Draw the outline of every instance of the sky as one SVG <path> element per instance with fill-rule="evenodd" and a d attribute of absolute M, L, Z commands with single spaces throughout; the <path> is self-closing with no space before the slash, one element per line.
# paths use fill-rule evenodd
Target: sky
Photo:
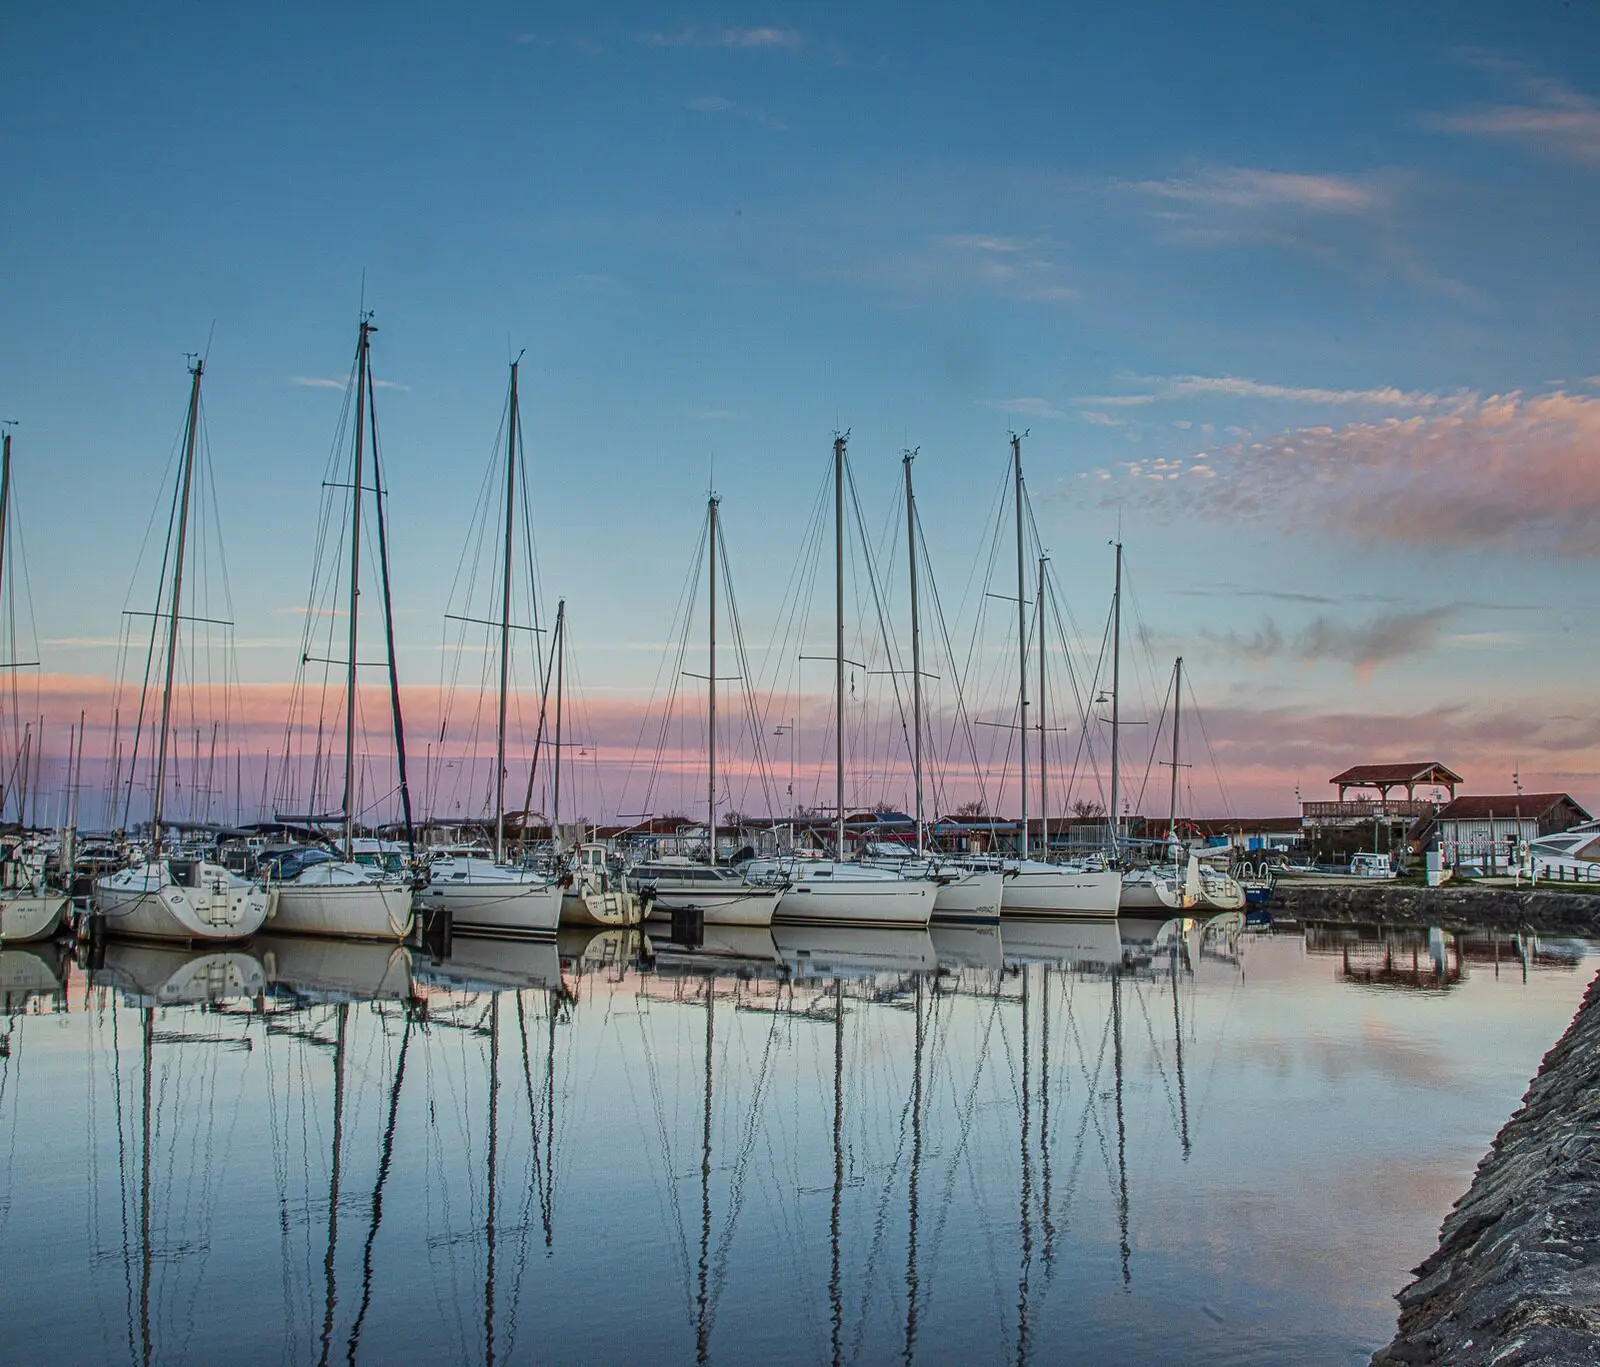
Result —
<path fill-rule="evenodd" d="M 465 742 L 441 730 L 444 623 L 518 354 L 541 601 L 567 600 L 581 739 L 603 756 L 576 801 L 595 817 L 639 809 L 638 769 L 709 487 L 717 489 L 744 630 L 797 722 L 799 786 L 830 801 L 827 669 L 798 668 L 802 648 L 831 649 L 826 565 L 803 632 L 782 633 L 835 431 L 846 431 L 864 521 L 875 539 L 894 520 L 902 449 L 912 448 L 930 565 L 965 642 L 983 600 L 993 504 L 1018 429 L 1037 535 L 1081 639 L 1074 668 L 1091 675 L 1111 590 L 1111 540 L 1127 547 L 1125 720 L 1125 768 L 1146 774 L 1171 658 L 1183 654 L 1200 725 L 1186 757 L 1186 806 L 1207 815 L 1286 813 L 1349 762 L 1438 758 L 1478 792 L 1561 791 L 1600 804 L 1588 575 L 1600 546 L 1600 315 L 1590 230 L 1600 209 L 1600 24 L 1590 5 L 1499 5 L 1062 9 L 789 5 L 752 9 L 561 6 L 316 6 L 30 7 L 6 16 L 0 106 L 0 417 L 14 421 L 16 509 L 42 674 L 34 681 L 52 755 L 81 708 L 91 715 L 90 758 L 109 755 L 123 610 L 183 421 L 186 352 L 206 352 L 205 423 L 243 692 L 239 749 L 282 748 L 328 464 L 362 305 L 373 311 L 401 676 L 426 764 Z M 971 716 L 1006 721 L 1004 612 L 992 611 L 965 702 Z M 904 800 L 907 766 L 887 753 L 880 705 L 847 801 Z M 1104 799 L 1104 719 L 1094 719 L 1095 760 L 1077 762 L 1070 795 Z M 651 806 L 691 801 L 694 736 L 682 733 L 679 777 Z M 987 750 L 989 800 L 1014 809 L 996 766 Z M 970 792 L 945 745 L 945 797 Z M 881 541 L 886 583 L 902 560 Z"/>

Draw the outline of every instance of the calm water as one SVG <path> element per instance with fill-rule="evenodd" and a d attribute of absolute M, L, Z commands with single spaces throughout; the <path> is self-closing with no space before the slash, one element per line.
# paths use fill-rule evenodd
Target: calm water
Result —
<path fill-rule="evenodd" d="M 5 1269 L 6 1357 L 33 1362 L 742 1361 L 769 1362 L 1359 1362 L 1393 1331 L 1392 1298 L 1575 1006 L 1596 964 L 1584 944 L 1419 936 L 1381 941 L 1346 931 L 1207 937 L 1124 923 L 986 933 L 717 935 L 698 953 L 617 931 L 535 948 L 457 941 L 451 959 L 279 938 L 212 955 L 110 945 L 92 968 L 20 949 L 0 952 L 7 1015 L 0 1065 L 0 1263 Z"/>

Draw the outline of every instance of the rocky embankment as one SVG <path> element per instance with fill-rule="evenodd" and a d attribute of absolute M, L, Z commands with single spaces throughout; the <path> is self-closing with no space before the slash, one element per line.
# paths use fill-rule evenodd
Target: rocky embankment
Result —
<path fill-rule="evenodd" d="M 1361 884 L 1323 884 L 1285 880 L 1275 886 L 1270 906 L 1275 917 L 1294 917 L 1304 921 L 1345 922 L 1367 925 L 1438 926 L 1448 929 L 1531 929 L 1600 935 L 1600 892 L 1586 892 L 1447 884 L 1437 888 L 1389 883 Z"/>
<path fill-rule="evenodd" d="M 1497 1137 L 1469 1189 L 1443 1223 L 1439 1248 L 1416 1270 L 1417 1280 L 1400 1293 L 1399 1331 L 1391 1344 L 1373 1357 L 1375 1367 L 1403 1364 L 1499 1365 L 1542 1364 L 1557 1366 L 1600 1363 L 1600 980 L 1595 979 L 1565 1036 L 1547 1055 L 1522 1104 Z"/>

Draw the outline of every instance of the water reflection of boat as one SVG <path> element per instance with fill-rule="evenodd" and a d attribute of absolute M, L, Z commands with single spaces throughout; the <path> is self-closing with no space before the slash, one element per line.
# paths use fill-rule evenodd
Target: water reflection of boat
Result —
<path fill-rule="evenodd" d="M 945 969 L 969 968 L 982 969 L 1000 969 L 1004 962 L 1001 932 L 997 924 L 982 925 L 970 924 L 964 925 L 942 924 L 936 921 L 930 927 L 930 936 L 934 945 L 938 966 Z"/>
<path fill-rule="evenodd" d="M 556 943 L 563 968 L 581 974 L 610 970 L 619 975 L 640 958 L 644 943 L 643 933 L 635 928 L 614 927 L 600 930 L 586 927 L 563 926 L 558 933 Z"/>
<path fill-rule="evenodd" d="M 845 978 L 883 972 L 923 972 L 935 970 L 939 959 L 928 930 L 843 928 L 775 923 L 772 933 L 780 957 L 796 975 L 809 978 L 832 977 Z"/>
<path fill-rule="evenodd" d="M 1030 918 L 1015 921 L 1008 916 L 1001 919 L 1001 938 L 1004 957 L 1007 963 L 1046 963 L 1075 967 L 1114 967 L 1121 964 L 1123 952 L 1121 933 L 1117 919 L 1047 921 Z"/>
<path fill-rule="evenodd" d="M 222 950 L 191 950 L 107 939 L 103 946 L 103 962 L 91 970 L 91 982 L 118 989 L 132 1005 L 155 1006 L 207 1002 L 262 995 L 267 989 L 267 973 L 259 958 L 241 948 Z"/>
<path fill-rule="evenodd" d="M 645 946 L 658 971 L 773 974 L 782 968 L 782 962 L 771 930 L 766 927 L 706 924 L 696 944 L 687 944 L 654 933 L 646 937 Z"/>
<path fill-rule="evenodd" d="M 257 936 L 251 943 L 251 950 L 260 956 L 271 986 L 299 997 L 320 1000 L 408 1000 L 412 995 L 410 954 L 404 947 L 380 941 L 337 940 L 332 938 L 292 936 Z"/>
<path fill-rule="evenodd" d="M 562 985 L 562 957 L 555 940 L 516 940 L 454 935 L 447 959 L 425 958 L 414 968 L 417 978 L 428 985 L 454 990 L 519 990 L 526 989 L 559 990 Z"/>
<path fill-rule="evenodd" d="M 32 944 L 26 948 L 8 947 L 0 950 L 0 1012 L 10 1014 L 19 1011 L 32 997 L 62 993 L 65 989 L 65 967 L 61 951 L 54 943 L 46 941 Z"/>

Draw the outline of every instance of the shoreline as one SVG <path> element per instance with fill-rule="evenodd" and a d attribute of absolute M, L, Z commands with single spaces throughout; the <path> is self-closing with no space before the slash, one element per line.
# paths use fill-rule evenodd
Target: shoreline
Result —
<path fill-rule="evenodd" d="M 1600 893 L 1491 886 L 1444 885 L 1436 888 L 1383 882 L 1372 885 L 1307 881 L 1279 881 L 1268 906 L 1275 919 L 1415 928 L 1435 926 L 1453 930 L 1493 929 L 1510 931 L 1528 929 L 1600 936 Z"/>
<path fill-rule="evenodd" d="M 1468 1188 L 1442 1223 L 1438 1248 L 1415 1270 L 1415 1280 L 1395 1296 L 1400 1306 L 1396 1335 L 1370 1359 L 1374 1367 L 1499 1364 L 1588 1364 L 1600 1361 L 1600 976 L 1595 975 L 1569 1028 L 1548 1052 L 1518 1108 L 1497 1135 Z"/>

